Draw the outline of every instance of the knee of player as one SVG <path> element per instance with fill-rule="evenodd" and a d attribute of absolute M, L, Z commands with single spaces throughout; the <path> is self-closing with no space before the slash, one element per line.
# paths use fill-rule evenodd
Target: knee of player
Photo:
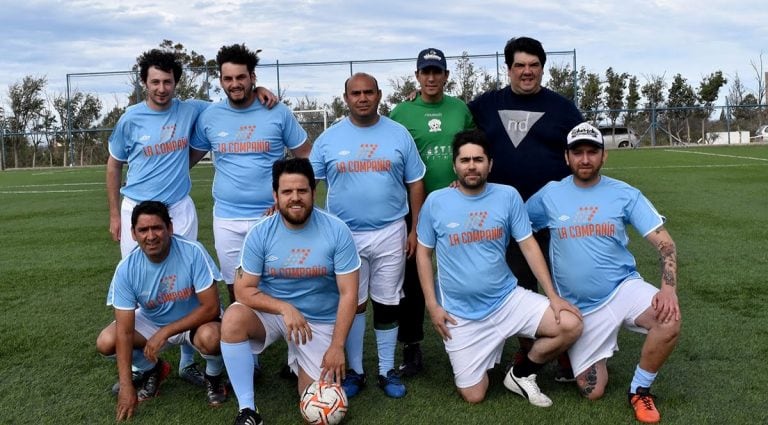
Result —
<path fill-rule="evenodd" d="M 220 353 L 220 341 L 221 337 L 219 324 L 215 322 L 211 322 L 205 324 L 196 330 L 194 340 L 194 345 L 199 349 L 202 354 L 211 355 L 216 355 Z"/>
<path fill-rule="evenodd" d="M 109 326 L 104 329 L 101 332 L 98 336 L 96 342 L 96 348 L 99 353 L 106 356 L 110 356 L 115 354 L 116 346 L 116 337 L 113 326 Z"/>
<path fill-rule="evenodd" d="M 670 321 L 658 323 L 656 327 L 662 337 L 670 342 L 676 341 L 679 336 L 681 329 L 681 320 L 670 320 Z"/>
<path fill-rule="evenodd" d="M 597 400 L 603 397 L 604 393 L 605 387 L 604 385 L 598 385 L 592 386 L 584 384 L 579 382 L 578 386 L 580 394 L 587 399 L 593 401 Z"/>
<path fill-rule="evenodd" d="M 477 389 L 471 391 L 464 389 L 459 389 L 460 394 L 465 401 L 471 404 L 476 404 L 480 403 L 485 400 L 486 391 Z"/>
<path fill-rule="evenodd" d="M 569 340 L 574 341 L 580 336 L 583 330 L 583 321 L 579 317 L 572 313 L 568 311 L 560 311 L 560 327 L 561 331 Z"/>
<path fill-rule="evenodd" d="M 231 304 L 226 310 L 222 318 L 220 330 L 220 339 L 225 342 L 238 342 L 247 339 L 247 335 L 244 324 L 253 317 L 254 313 L 247 306 L 240 304 Z"/>

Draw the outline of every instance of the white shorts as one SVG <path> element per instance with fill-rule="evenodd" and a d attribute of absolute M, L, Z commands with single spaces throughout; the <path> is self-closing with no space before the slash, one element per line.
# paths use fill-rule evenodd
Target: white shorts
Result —
<path fill-rule="evenodd" d="M 622 326 L 627 329 L 639 333 L 647 333 L 646 329 L 636 325 L 634 320 L 651 306 L 652 299 L 658 291 L 656 287 L 640 279 L 633 279 L 622 283 L 612 298 L 598 309 L 583 315 L 583 331 L 581 336 L 568 351 L 574 375 L 578 376 L 598 361 L 612 357 L 613 353 L 619 349 L 617 341 L 619 330 Z"/>
<path fill-rule="evenodd" d="M 227 285 L 234 284 L 235 269 L 239 266 L 240 257 L 245 237 L 252 226 L 260 220 L 232 220 L 222 219 L 213 217 L 213 230 L 216 253 L 218 258 L 221 272 L 224 280 Z"/>
<path fill-rule="evenodd" d="M 505 341 L 510 337 L 515 335 L 534 338 L 544 314 L 549 307 L 549 300 L 544 296 L 518 286 L 498 309 L 482 320 L 468 320 L 453 316 L 457 325 L 446 323 L 452 338 L 444 342 L 453 370 L 455 383 L 458 388 L 467 388 L 479 383 L 490 369 L 500 362 Z"/>
<path fill-rule="evenodd" d="M 404 250 L 407 236 L 405 221 L 399 220 L 381 229 L 369 231 L 351 232 L 361 260 L 358 294 L 358 305 L 365 303 L 369 296 L 376 302 L 386 305 L 399 305 L 400 300 L 403 296 L 402 289 L 404 277 L 406 254 Z"/>
<path fill-rule="evenodd" d="M 196 241 L 198 233 L 198 221 L 195 206 L 191 197 L 188 195 L 181 200 L 169 206 L 169 213 L 171 217 L 174 230 L 174 234 L 180 235 L 189 240 Z M 122 258 L 124 258 L 137 246 L 137 242 L 133 239 L 131 231 L 131 218 L 133 210 L 139 202 L 124 197 L 121 204 L 121 234 L 120 245 Z"/>
<path fill-rule="evenodd" d="M 142 310 L 140 308 L 135 310 L 135 323 L 134 325 L 135 331 L 142 335 L 147 341 L 162 328 L 151 321 L 144 315 Z M 195 347 L 191 340 L 191 331 L 187 330 L 178 334 L 174 335 L 167 339 L 166 344 L 161 348 L 161 352 L 172 346 L 185 344 Z"/>
<path fill-rule="evenodd" d="M 305 344 L 296 344 L 292 342 L 287 342 L 288 350 L 287 363 L 291 370 L 298 375 L 299 366 L 311 379 L 316 380 L 320 378 L 322 360 L 331 343 L 334 327 L 334 323 L 325 323 L 309 322 L 313 338 Z M 288 333 L 282 316 L 263 312 L 251 309 L 262 323 L 266 331 L 265 341 L 250 340 L 250 345 L 253 353 L 260 354 L 270 345 L 280 339 L 286 340 Z"/>

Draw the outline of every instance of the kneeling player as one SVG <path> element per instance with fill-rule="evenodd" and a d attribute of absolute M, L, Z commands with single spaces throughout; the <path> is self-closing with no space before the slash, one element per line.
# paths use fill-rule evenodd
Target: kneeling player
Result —
<path fill-rule="evenodd" d="M 350 231 L 342 221 L 314 207 L 315 179 L 309 160 L 296 158 L 276 162 L 273 167 L 273 193 L 279 213 L 271 216 L 256 224 L 247 234 L 235 278 L 235 293 L 238 301 L 227 309 L 223 318 L 221 348 L 233 388 L 238 399 L 240 411 L 235 424 L 261 424 L 262 420 L 254 401 L 253 372 L 253 352 L 260 352 L 280 338 L 288 341 L 288 364 L 298 376 L 298 393 L 302 392 L 313 380 L 326 379 L 340 384 L 345 372 L 344 344 L 356 309 L 360 260 Z"/>
<path fill-rule="evenodd" d="M 521 198 L 513 187 L 486 182 L 492 163 L 485 135 L 478 129 L 457 134 L 453 143 L 453 160 L 459 186 L 431 192 L 422 209 L 418 224 L 417 266 L 426 303 L 433 325 L 442 337 L 453 368 L 455 382 L 462 397 L 470 403 L 478 403 L 484 399 L 489 383 L 487 371 L 500 361 L 503 347 L 507 338 L 517 335 L 536 339 L 529 353 L 517 361 L 505 376 L 504 385 L 536 406 L 547 407 L 553 402 L 541 392 L 536 382 L 536 373 L 549 361 L 568 348 L 580 335 L 582 327 L 579 310 L 555 294 L 544 258 L 532 234 L 530 224 Z M 512 238 L 517 242 L 548 298 L 516 286 L 516 280 L 505 260 L 506 248 Z M 431 257 L 435 249 L 437 253 L 438 280 L 434 280 Z"/>
<path fill-rule="evenodd" d="M 618 349 L 617 336 L 621 326 L 633 331 L 647 334 L 628 394 L 637 420 L 648 423 L 658 422 L 660 417 L 650 393 L 650 387 L 657 373 L 675 347 L 681 327 L 681 316 L 676 293 L 677 275 L 675 244 L 664 226 L 664 219 L 638 189 L 599 173 L 607 157 L 602 134 L 587 122 L 573 128 L 569 134 L 565 158 L 573 174 L 560 181 L 549 183 L 527 201 L 527 208 L 534 228 L 549 228 L 552 235 L 550 244 L 553 272 L 558 292 L 581 309 L 584 315 L 584 333 L 568 352 L 581 394 L 592 400 L 602 397 L 608 380 L 606 361 Z M 628 249 L 627 224 L 631 224 L 657 249 L 661 259 L 662 271 L 660 290 L 644 281 L 636 270 L 636 261 Z"/>
<path fill-rule="evenodd" d="M 139 246 L 119 263 L 111 283 L 108 303 L 115 307 L 115 321 L 102 330 L 97 340 L 97 349 L 105 356 L 116 356 L 119 378 L 118 386 L 117 421 L 132 418 L 137 403 L 156 396 L 160 385 L 170 372 L 170 365 L 157 357 L 169 345 L 190 344 L 195 347 L 206 361 L 205 380 L 209 405 L 218 405 L 226 400 L 226 390 L 221 378 L 223 367 L 219 346 L 220 332 L 220 304 L 215 282 L 222 278 L 212 259 L 201 244 L 175 236 L 168 209 L 163 203 L 155 201 L 143 201 L 135 207 L 131 215 L 132 235 Z"/>

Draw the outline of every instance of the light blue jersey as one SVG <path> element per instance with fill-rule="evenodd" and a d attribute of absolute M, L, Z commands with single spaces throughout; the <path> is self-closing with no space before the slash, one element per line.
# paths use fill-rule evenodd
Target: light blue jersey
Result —
<path fill-rule="evenodd" d="M 119 310 L 134 310 L 139 307 L 145 316 L 158 326 L 165 326 L 186 316 L 199 306 L 196 294 L 209 288 L 214 282 L 222 279 L 218 269 L 205 249 L 200 243 L 187 240 L 174 234 L 171 238 L 171 249 L 168 257 L 162 263 L 152 263 L 138 246 L 118 264 L 110 286 L 107 304 Z"/>
<path fill-rule="evenodd" d="M 297 230 L 286 228 L 281 214 L 275 214 L 255 224 L 247 234 L 241 254 L 240 267 L 249 274 L 261 276 L 259 287 L 265 294 L 289 303 L 299 310 L 307 320 L 326 323 L 335 323 L 339 299 L 339 294 L 336 276 L 355 272 L 361 264 L 350 230 L 342 221 L 318 208 L 314 208 L 305 226 Z"/>
<path fill-rule="evenodd" d="M 357 127 L 347 118 L 324 131 L 314 143 L 310 157 L 316 178 L 326 180 L 328 186 L 326 207 L 328 211 L 338 216 L 354 231 L 367 231 L 380 229 L 404 217 L 408 212 L 406 183 L 412 183 L 422 179 L 426 171 L 412 137 L 403 126 L 382 115 L 377 123 L 369 127 Z"/>
<path fill-rule="evenodd" d="M 190 193 L 191 181 L 189 174 L 189 141 L 199 114 L 208 106 L 208 102 L 197 100 L 182 101 L 173 98 L 169 108 L 163 111 L 154 111 L 144 102 L 129 107 L 120 118 L 109 139 L 109 151 L 111 156 L 117 160 L 129 164 L 125 184 L 121 189 L 122 195 L 135 201 L 156 200 L 171 205 L 181 200 Z"/>
<path fill-rule="evenodd" d="M 532 232 L 522 199 L 517 191 L 510 186 L 489 183 L 481 194 L 473 196 L 465 195 L 458 189 L 446 188 L 430 193 L 421 210 L 417 227 L 418 242 L 422 245 L 436 250 L 437 264 L 436 294 L 438 302 L 448 313 L 469 320 L 481 320 L 496 310 L 516 287 L 517 279 L 507 265 L 505 254 L 509 243 L 516 243 L 531 237 Z"/>
<path fill-rule="evenodd" d="M 213 152 L 213 162 L 216 169 L 212 190 L 215 202 L 214 217 L 225 219 L 243 219 L 248 220 L 260 217 L 264 211 L 273 205 L 272 188 L 272 166 L 275 161 L 284 158 L 285 148 L 296 149 L 306 141 L 307 134 L 287 107 L 280 102 L 270 110 L 256 99 L 249 108 L 241 109 L 232 108 L 225 99 L 212 105 L 200 115 L 191 144 L 193 149 Z"/>
<path fill-rule="evenodd" d="M 577 306 L 584 314 L 596 309 L 612 298 L 617 288 L 626 280 L 640 278 L 634 257 L 627 248 L 629 240 L 626 225 L 631 223 L 644 237 L 663 224 L 664 219 L 637 189 L 623 182 L 604 176 L 593 187 L 583 188 L 574 185 L 573 177 L 569 176 L 558 182 L 551 182 L 530 198 L 526 205 L 534 229 L 538 230 L 546 227 L 550 229 L 550 254 L 554 284 L 560 296 Z"/>

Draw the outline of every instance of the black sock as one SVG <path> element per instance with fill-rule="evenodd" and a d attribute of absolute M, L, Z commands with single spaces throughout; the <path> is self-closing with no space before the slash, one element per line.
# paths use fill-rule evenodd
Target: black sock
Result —
<path fill-rule="evenodd" d="M 536 363 L 531 360 L 527 354 L 523 359 L 514 365 L 513 370 L 513 375 L 516 377 L 526 377 L 536 373 L 541 369 L 542 369 L 545 364 Z"/>

